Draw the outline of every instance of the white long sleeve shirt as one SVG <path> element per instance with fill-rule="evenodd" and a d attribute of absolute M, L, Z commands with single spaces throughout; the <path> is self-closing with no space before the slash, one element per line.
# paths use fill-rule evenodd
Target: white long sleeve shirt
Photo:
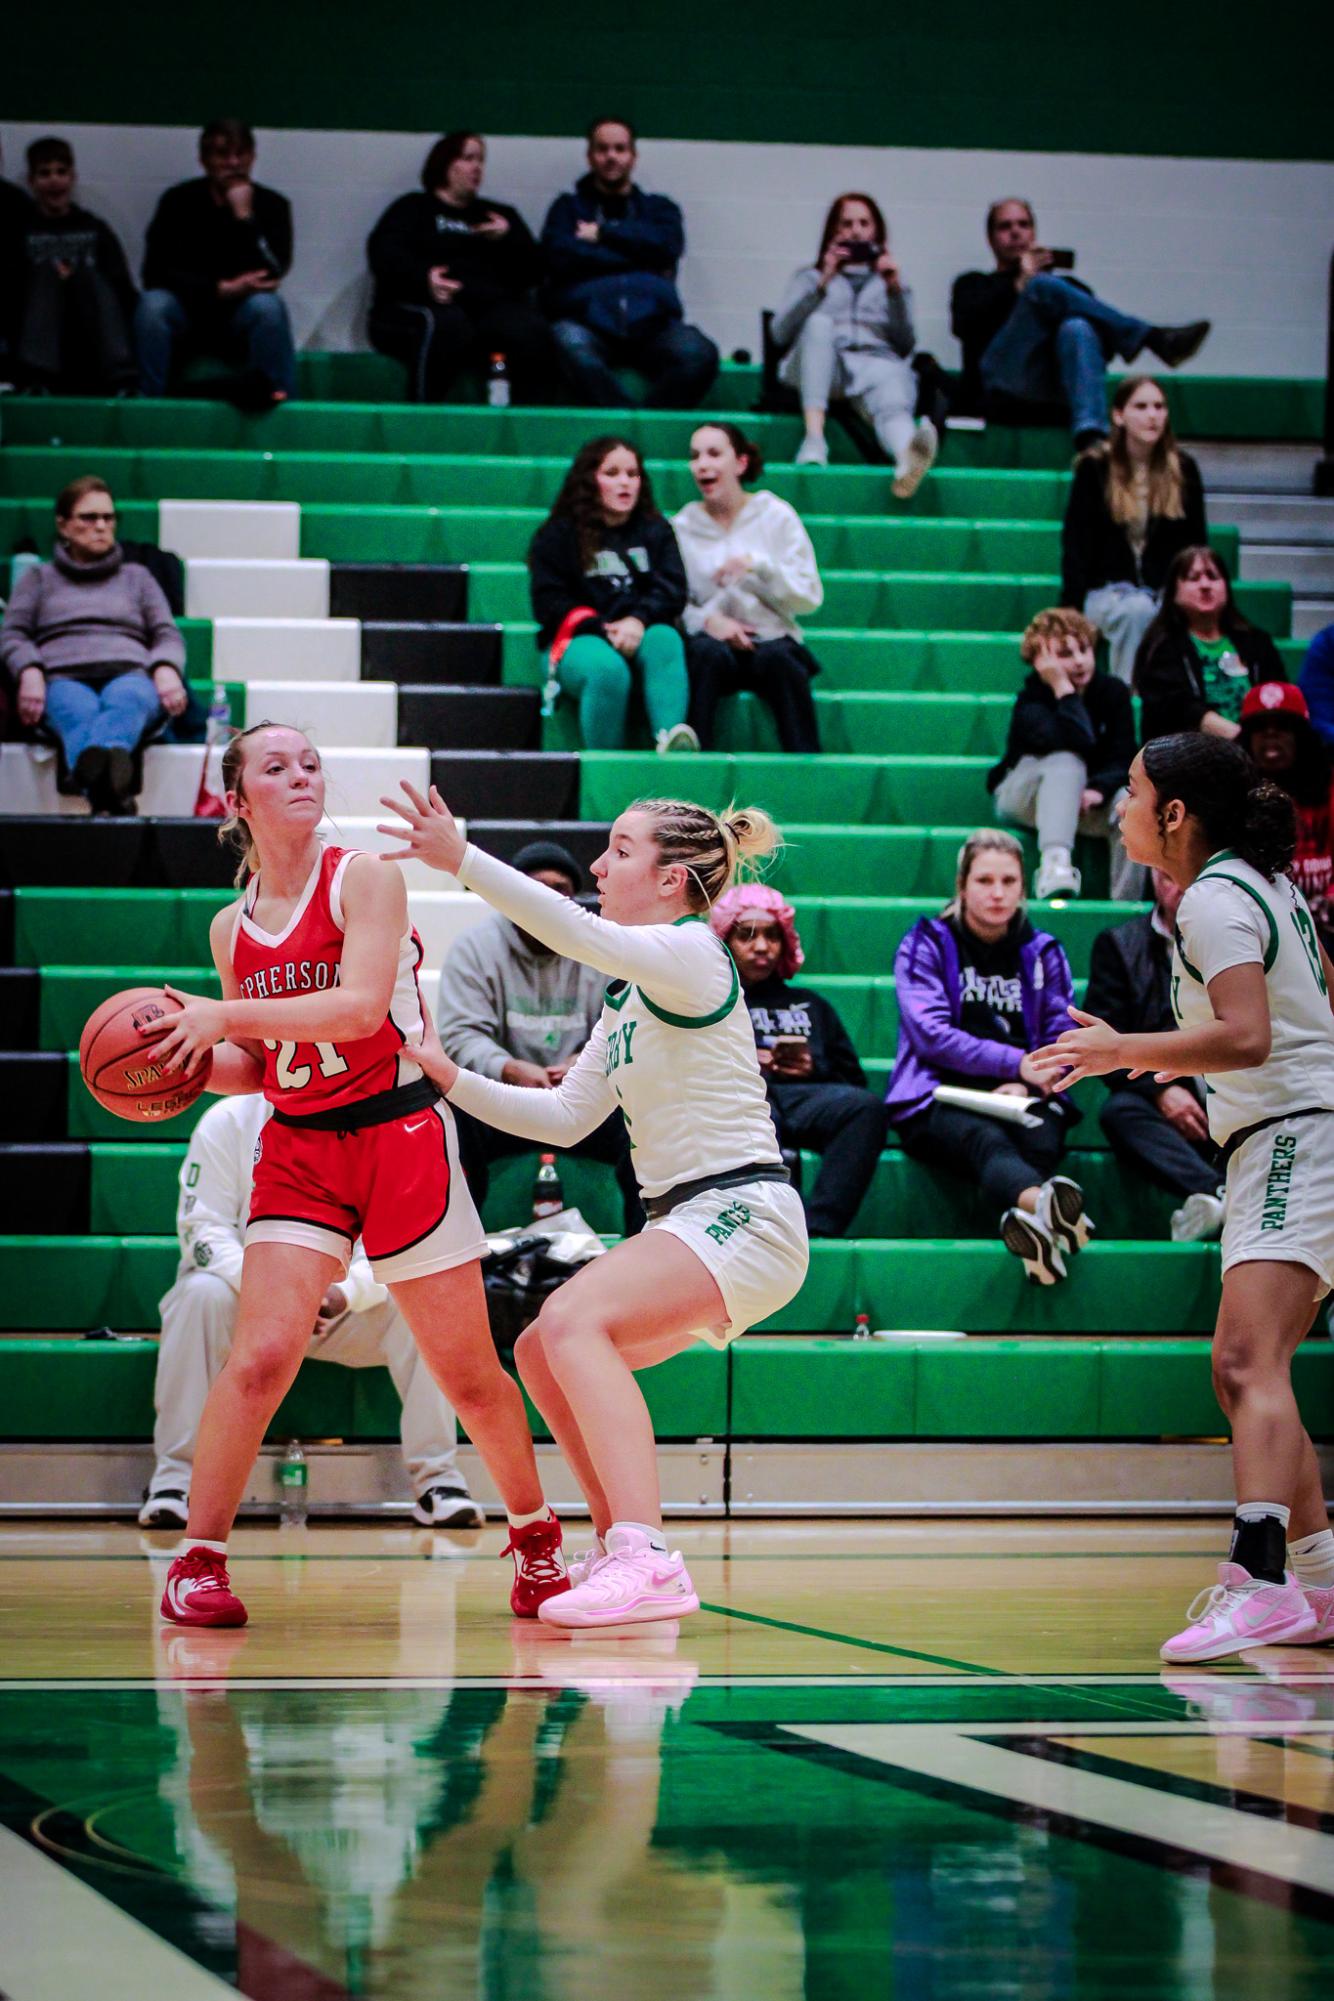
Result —
<path fill-rule="evenodd" d="M 269 1112 L 267 1101 L 258 1093 L 219 1098 L 197 1123 L 180 1170 L 177 1227 L 181 1254 L 177 1280 L 197 1271 L 207 1271 L 239 1294 L 256 1147 Z M 340 1283 L 351 1311 L 364 1311 L 388 1298 L 387 1288 L 374 1281 L 368 1261 L 359 1250 L 353 1255 L 347 1275 Z"/>
<path fill-rule="evenodd" d="M 752 627 L 761 641 L 783 637 L 802 638 L 797 618 L 818 610 L 823 601 L 823 589 L 812 543 L 796 510 L 776 494 L 762 489 L 750 495 L 729 528 L 715 519 L 700 500 L 686 504 L 671 522 L 685 565 L 691 598 L 683 615 L 687 631 L 700 632 L 709 616 L 723 613 Z M 715 574 L 728 559 L 738 556 L 747 557 L 751 568 L 734 582 L 720 587 Z"/>
<path fill-rule="evenodd" d="M 571 1071 L 555 1091 L 512 1087 L 462 1070 L 448 1095 L 452 1103 L 485 1122 L 545 1145 L 568 1147 L 595 1129 L 618 1105 L 625 1116 L 638 1183 L 646 1196 L 659 1196 L 680 1183 L 754 1164 L 782 1164 L 758 1060 L 750 1017 L 731 956 L 703 919 L 683 918 L 672 924 L 624 926 L 607 921 L 469 845 L 458 878 L 551 949 L 595 967 L 610 978 L 600 1021 Z"/>

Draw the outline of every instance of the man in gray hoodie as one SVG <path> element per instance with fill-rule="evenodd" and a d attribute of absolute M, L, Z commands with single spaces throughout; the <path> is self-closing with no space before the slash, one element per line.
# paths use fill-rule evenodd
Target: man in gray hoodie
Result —
<path fill-rule="evenodd" d="M 446 1053 L 460 1065 L 499 1082 L 530 1088 L 555 1088 L 576 1059 L 601 1015 L 606 977 L 592 968 L 560 956 L 496 912 L 458 938 L 441 970 L 437 1030 Z M 634 1234 L 644 1223 L 624 1120 L 618 1111 L 569 1152 L 613 1166 L 622 1197 L 625 1234 Z M 532 1142 L 491 1127 L 456 1110 L 461 1162 L 479 1210 L 485 1200 L 492 1161 L 532 1150 Z M 515 853 L 512 866 L 568 897 L 576 896 L 585 874 L 568 850 L 556 842 L 536 840 Z"/>

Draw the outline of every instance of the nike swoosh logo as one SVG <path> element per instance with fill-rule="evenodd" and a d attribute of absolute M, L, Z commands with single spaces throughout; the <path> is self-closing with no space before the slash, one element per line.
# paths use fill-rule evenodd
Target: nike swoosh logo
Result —
<path fill-rule="evenodd" d="M 415 1124 L 405 1124 L 404 1128 L 405 1132 L 410 1134 L 423 1128 L 430 1123 L 429 1118 L 420 1120 Z"/>
<path fill-rule="evenodd" d="M 1272 1603 L 1260 1604 L 1253 1603 L 1243 1605 L 1240 1609 L 1243 1623 L 1253 1631 L 1274 1615 L 1275 1609 Z"/>

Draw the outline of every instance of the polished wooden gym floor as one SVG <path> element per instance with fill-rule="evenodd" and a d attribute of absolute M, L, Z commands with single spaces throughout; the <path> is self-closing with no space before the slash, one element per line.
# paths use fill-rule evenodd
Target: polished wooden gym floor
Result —
<path fill-rule="evenodd" d="M 198 1634 L 159 1625 L 155 1608 L 172 1541 L 117 1526 L 0 1526 L 0 1995 L 7 2001 L 183 2001 L 236 1991 L 262 2001 L 335 2001 L 345 1996 L 482 2001 L 798 2001 L 1113 2001 L 1327 2001 L 1334 1988 L 1334 1649 L 1260 1649 L 1219 1669 L 1162 1670 L 1156 1650 L 1217 1562 L 1222 1524 L 982 1523 L 684 1525 L 678 1531 L 705 1608 L 685 1623 L 569 1637 L 510 1619 L 498 1529 L 461 1537 L 396 1527 L 242 1528 L 231 1567 L 253 1621 L 242 1633 Z"/>

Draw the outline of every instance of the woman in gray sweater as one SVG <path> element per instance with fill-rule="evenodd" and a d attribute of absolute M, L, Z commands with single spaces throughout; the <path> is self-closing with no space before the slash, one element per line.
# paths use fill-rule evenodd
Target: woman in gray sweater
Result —
<path fill-rule="evenodd" d="M 933 423 L 914 419 L 919 384 L 910 362 L 914 345 L 910 292 L 901 285 L 898 265 L 889 251 L 887 226 L 879 206 L 866 194 L 847 193 L 834 200 L 826 217 L 817 261 L 794 274 L 772 326 L 773 338 L 785 352 L 779 379 L 800 393 L 806 430 L 796 463 L 826 465 L 825 419 L 830 399 L 844 396 L 870 425 L 895 466 L 894 494 L 903 499 L 914 493 L 934 461 L 940 443 Z"/>
<path fill-rule="evenodd" d="M 71 481 L 56 500 L 57 537 L 52 562 L 25 571 L 15 587 L 0 629 L 0 663 L 16 681 L 18 720 L 56 743 L 60 760 L 58 786 L 63 793 L 83 793 L 95 812 L 133 812 L 140 745 L 164 713 L 174 717 L 186 707 L 184 642 L 160 586 L 142 565 L 127 561 L 116 539 L 116 513 L 108 487 L 93 475 Z"/>

